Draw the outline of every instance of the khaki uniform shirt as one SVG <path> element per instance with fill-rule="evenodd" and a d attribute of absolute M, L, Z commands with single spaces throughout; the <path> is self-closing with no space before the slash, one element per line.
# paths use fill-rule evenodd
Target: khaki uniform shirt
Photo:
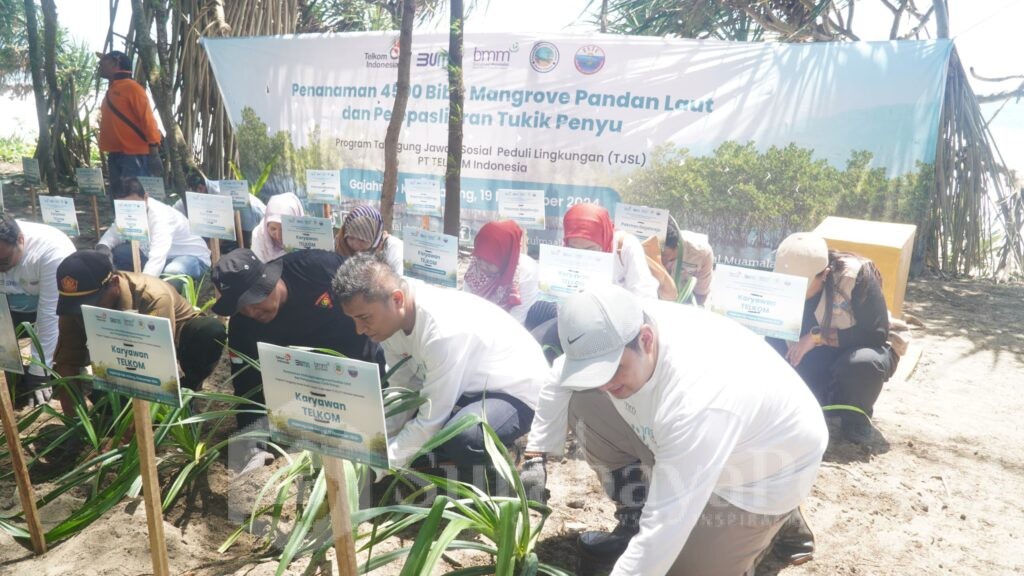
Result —
<path fill-rule="evenodd" d="M 192 306 L 169 284 L 161 279 L 139 273 L 125 272 L 115 272 L 121 279 L 121 294 L 113 309 L 170 319 L 176 347 L 178 345 L 182 326 L 185 322 L 199 316 Z M 75 315 L 63 315 L 59 317 L 59 338 L 54 355 L 54 364 L 84 367 L 90 363 L 82 314 Z"/>

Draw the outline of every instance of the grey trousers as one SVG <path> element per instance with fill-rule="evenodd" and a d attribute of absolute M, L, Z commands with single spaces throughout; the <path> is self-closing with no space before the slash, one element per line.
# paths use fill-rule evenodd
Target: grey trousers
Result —
<path fill-rule="evenodd" d="M 769 547 L 773 539 L 790 514 L 764 515 L 744 511 L 713 494 L 707 503 L 698 522 L 690 533 L 682 550 L 669 572 L 669 576 L 752 576 L 757 562 Z M 642 506 L 642 502 L 634 501 L 633 495 L 644 492 L 639 485 L 620 486 L 615 490 L 611 472 L 634 465 L 644 472 L 642 480 L 635 480 L 634 484 L 646 483 L 655 462 L 653 454 L 616 410 L 607 394 L 598 390 L 573 393 L 569 409 L 569 422 L 575 433 L 588 463 L 598 474 L 609 496 L 622 506 Z"/>

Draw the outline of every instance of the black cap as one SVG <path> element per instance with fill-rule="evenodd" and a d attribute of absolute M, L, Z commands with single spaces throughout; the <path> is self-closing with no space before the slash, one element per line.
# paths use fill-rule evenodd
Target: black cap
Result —
<path fill-rule="evenodd" d="M 82 305 L 94 305 L 102 295 L 102 290 L 113 276 L 113 264 L 106 254 L 93 250 L 84 250 L 70 254 L 58 265 L 56 278 L 59 294 L 56 313 L 60 315 L 80 314 Z"/>
<path fill-rule="evenodd" d="M 240 307 L 261 302 L 272 293 L 282 273 L 282 261 L 278 259 L 266 265 L 261 262 L 250 249 L 239 249 L 234 250 L 219 260 L 212 270 L 212 280 L 221 295 L 211 309 L 220 316 L 229 316 L 237 313 Z"/>
<path fill-rule="evenodd" d="M 124 53 L 120 51 L 112 51 L 106 54 L 99 52 L 95 52 L 95 55 L 101 59 L 108 58 L 112 58 L 117 64 L 120 70 L 131 71 L 131 59 Z"/>

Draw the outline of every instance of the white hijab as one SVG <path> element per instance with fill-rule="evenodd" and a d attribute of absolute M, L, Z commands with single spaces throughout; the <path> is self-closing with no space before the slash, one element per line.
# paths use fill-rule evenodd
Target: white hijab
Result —
<path fill-rule="evenodd" d="M 262 262 L 269 262 L 286 254 L 283 246 L 276 244 L 270 235 L 267 226 L 269 222 L 281 223 L 282 215 L 303 216 L 304 212 L 301 201 L 294 193 L 284 193 L 273 196 L 267 203 L 264 218 L 253 231 L 251 249 Z"/>

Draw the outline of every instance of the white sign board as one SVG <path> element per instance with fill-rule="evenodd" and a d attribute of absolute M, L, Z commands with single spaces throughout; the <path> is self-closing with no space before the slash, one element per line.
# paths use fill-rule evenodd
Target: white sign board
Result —
<path fill-rule="evenodd" d="M 274 440 L 284 441 L 327 455 L 388 469 L 387 440 L 378 366 L 371 363 L 277 346 L 259 342 L 258 350 L 271 435 Z"/>
<path fill-rule="evenodd" d="M 186 192 L 186 200 L 188 208 L 188 218 L 191 232 L 197 235 L 208 238 L 216 238 L 231 241 L 236 239 L 234 215 L 231 197 L 214 194 L 205 194 L 193 192 Z"/>
<path fill-rule="evenodd" d="M 144 242 L 149 240 L 149 227 L 147 207 L 145 202 L 130 200 L 124 200 L 114 199 L 115 223 L 121 236 L 126 240 L 133 240 Z"/>
<path fill-rule="evenodd" d="M 88 348 L 92 364 L 95 385 L 99 388 L 154 402 L 181 407 L 181 398 L 175 350 L 170 320 L 165 318 L 83 305 L 82 310 Z"/>
<path fill-rule="evenodd" d="M 77 236 L 80 234 L 75 205 L 73 199 L 68 197 L 50 196 L 40 196 L 39 200 L 41 216 L 44 223 L 54 227 L 71 237 Z"/>
<path fill-rule="evenodd" d="M 545 190 L 498 189 L 497 193 L 498 201 L 498 211 L 499 219 L 506 220 L 513 220 L 524 229 L 545 229 Z"/>
<path fill-rule="evenodd" d="M 282 243 L 287 252 L 306 249 L 318 249 L 330 251 L 334 251 L 334 239 L 331 219 L 307 216 L 282 215 Z"/>
<path fill-rule="evenodd" d="M 245 208 L 249 205 L 249 189 L 247 180 L 220 180 L 218 193 L 226 196 L 230 196 L 232 200 L 233 210 L 239 210 Z"/>
<path fill-rule="evenodd" d="M 41 183 L 41 175 L 38 160 L 24 156 L 22 159 L 23 170 L 26 183 L 31 186 L 39 186 Z"/>
<path fill-rule="evenodd" d="M 16 335 L 16 330 L 10 310 L 6 294 L 0 292 L 0 370 L 20 374 L 24 373 L 20 348 Z"/>
<path fill-rule="evenodd" d="M 411 178 L 405 180 L 403 186 L 406 202 L 406 212 L 410 214 L 434 216 L 438 217 L 442 215 L 441 209 L 442 195 L 441 183 L 437 180 L 425 178 Z"/>
<path fill-rule="evenodd" d="M 306 172 L 306 184 L 307 198 L 309 202 L 337 205 L 341 204 L 341 176 L 339 170 L 314 170 L 308 169 Z"/>
<path fill-rule="evenodd" d="M 666 237 L 669 215 L 667 210 L 629 204 L 619 203 L 615 209 L 615 228 L 627 231 L 642 241 L 656 235 L 663 246 Z"/>
<path fill-rule="evenodd" d="M 420 229 L 408 228 L 404 232 L 403 241 L 404 245 L 403 264 L 404 275 L 434 284 L 453 288 L 457 286 L 458 248 L 458 237 Z"/>
<path fill-rule="evenodd" d="M 801 277 L 719 264 L 715 268 L 714 289 L 709 307 L 712 311 L 733 319 L 759 334 L 770 337 L 793 341 L 797 341 L 800 336 L 806 292 L 807 280 Z"/>
<path fill-rule="evenodd" d="M 166 192 L 163 178 L 159 177 L 145 176 L 138 176 L 137 178 L 145 191 L 149 196 L 157 200 L 162 201 L 166 200 Z"/>
<path fill-rule="evenodd" d="M 97 168 L 90 168 L 80 167 L 76 169 L 76 179 L 79 193 L 83 195 L 94 196 L 105 196 L 105 188 L 101 169 Z"/>
<path fill-rule="evenodd" d="M 584 290 L 585 288 L 609 284 L 613 282 L 613 254 L 599 251 L 583 250 L 546 244 L 541 244 L 538 271 L 539 285 L 543 298 L 549 300 L 558 300 Z"/>

